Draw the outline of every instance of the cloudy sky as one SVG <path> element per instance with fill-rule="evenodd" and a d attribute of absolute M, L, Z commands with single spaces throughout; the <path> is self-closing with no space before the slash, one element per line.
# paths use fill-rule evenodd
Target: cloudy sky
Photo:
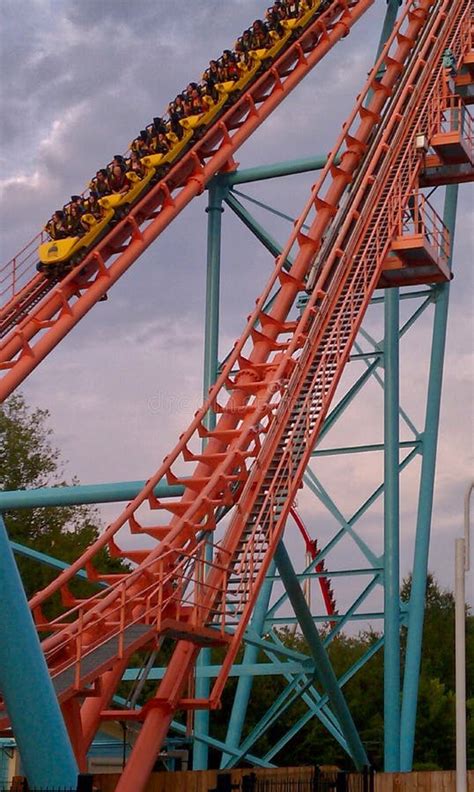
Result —
<path fill-rule="evenodd" d="M 93 173 L 126 145 L 190 80 L 198 78 L 210 58 L 217 55 L 266 8 L 262 0 L 174 0 L 146 0 L 1 0 L 2 113 L 1 117 L 2 261 L 15 253 L 72 194 L 82 190 Z M 86 483 L 147 478 L 170 449 L 201 401 L 201 385 L 206 247 L 206 197 L 198 197 L 111 291 L 108 302 L 97 305 L 30 377 L 22 389 L 32 405 L 49 408 L 56 441 L 68 461 L 68 472 Z M 450 315 L 431 558 L 430 564 L 444 585 L 452 585 L 453 539 L 462 531 L 462 497 L 472 472 L 472 340 L 472 277 L 473 227 L 472 190 L 461 188 Z M 385 8 L 384 0 L 377 0 L 371 10 L 237 154 L 241 167 L 329 152 L 373 61 Z M 231 347 L 273 263 L 227 208 L 223 220 L 221 356 Z M 383 462 L 380 453 L 317 460 L 314 471 L 347 519 L 381 480 Z M 431 309 L 402 342 L 402 400 L 418 430 L 422 431 Z M 354 404 L 325 446 L 381 442 L 383 407 L 380 386 L 374 381 Z M 244 192 L 294 217 L 305 202 L 312 177 L 304 176 L 241 188 Z M 410 570 L 419 462 L 414 462 L 402 476 L 402 572 Z M 299 503 L 312 534 L 324 545 L 336 525 L 305 489 Z M 366 516 L 360 530 L 377 555 L 381 551 L 383 503 L 379 500 Z M 291 224 L 256 208 L 255 215 L 283 243 Z M 327 562 L 332 569 L 363 562 L 347 542 Z M 383 336 L 383 312 L 374 306 L 367 318 L 367 328 L 377 341 Z M 344 378 L 345 385 L 363 371 L 364 363 L 353 363 Z M 298 564 L 303 561 L 303 550 L 291 534 L 289 541 Z M 102 509 L 106 521 L 119 513 L 117 505 Z M 403 424 L 403 440 L 413 437 Z"/>

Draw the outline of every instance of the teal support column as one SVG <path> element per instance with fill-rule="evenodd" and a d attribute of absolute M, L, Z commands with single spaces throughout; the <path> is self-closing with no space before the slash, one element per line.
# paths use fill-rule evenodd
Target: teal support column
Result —
<path fill-rule="evenodd" d="M 250 666 L 256 663 L 260 648 L 252 644 L 246 644 L 241 666 L 248 667 L 248 674 L 240 677 L 237 686 L 232 709 L 227 729 L 226 744 L 237 749 L 240 743 L 253 681 L 253 676 Z M 275 572 L 275 564 L 272 563 L 256 604 L 251 623 L 251 630 L 259 635 L 262 634 L 269 605 L 273 583 L 272 578 Z M 221 769 L 230 766 L 233 756 L 223 752 L 221 759 Z"/>
<path fill-rule="evenodd" d="M 10 510 L 57 506 L 92 504 L 126 501 L 134 499 L 147 483 L 143 480 L 139 481 L 116 482 L 103 484 L 51 487 L 44 487 L 36 489 L 0 492 L 0 512 L 5 512 Z M 158 498 L 175 497 L 183 493 L 184 489 L 181 485 L 169 485 L 163 480 L 154 488 L 154 493 Z"/>
<path fill-rule="evenodd" d="M 400 614 L 399 597 L 400 551 L 399 528 L 399 315 L 399 289 L 393 288 L 385 291 L 385 331 L 384 354 L 385 373 L 384 384 L 384 583 L 384 768 L 386 772 L 395 772 L 399 771 L 400 755 Z"/>
<path fill-rule="evenodd" d="M 216 180 L 209 188 L 209 198 L 207 210 L 208 216 L 206 300 L 203 387 L 204 400 L 217 377 L 218 365 L 219 316 L 220 288 L 221 234 L 223 208 L 222 203 L 227 191 Z M 210 679 L 199 674 L 199 671 L 211 663 L 211 649 L 203 648 L 200 653 L 197 662 L 197 672 L 195 689 L 197 698 L 208 698 L 210 690 Z M 205 770 L 208 766 L 208 742 L 194 740 L 193 749 L 193 770 Z M 195 731 L 202 735 L 209 735 L 209 710 L 197 710 L 194 715 Z M 204 422 L 209 430 L 215 427 L 215 412 L 209 411 Z M 206 560 L 212 561 L 212 546 L 206 547 Z"/>
<path fill-rule="evenodd" d="M 31 788 L 76 788 L 78 770 L 67 732 L 29 608 L 24 590 L 9 542 L 3 519 L 0 515 L 0 688 L 12 724 L 13 732 L 20 752 L 23 768 Z M 40 749 L 38 741 L 40 735 Z"/>
<path fill-rule="evenodd" d="M 274 257 L 280 256 L 282 248 L 276 241 L 253 217 L 237 198 L 230 192 L 226 198 L 226 202 L 236 215 Z M 285 269 L 290 269 L 292 261 L 289 256 L 284 265 Z"/>
<path fill-rule="evenodd" d="M 386 42 L 391 34 L 396 21 L 399 9 L 402 3 L 402 0 L 387 0 L 387 8 L 383 26 L 376 58 L 378 58 Z"/>
<path fill-rule="evenodd" d="M 292 606 L 315 663 L 315 672 L 327 695 L 334 713 L 338 719 L 341 731 L 347 742 L 348 747 L 356 767 L 360 769 L 369 764 L 368 758 L 356 728 L 349 709 L 312 617 L 311 613 L 302 591 L 284 544 L 280 542 L 275 553 L 275 561 L 290 602 Z"/>
<path fill-rule="evenodd" d="M 275 163 L 236 171 L 228 174 L 220 174 L 215 181 L 228 187 L 240 184 L 264 180 L 313 171 L 322 169 L 326 166 L 327 159 L 327 155 L 320 155 L 291 161 Z M 216 182 L 210 182 L 212 186 Z"/>
<path fill-rule="evenodd" d="M 423 445 L 423 451 L 417 519 L 412 584 L 408 615 L 408 630 L 402 701 L 401 724 L 401 772 L 408 772 L 412 769 L 423 631 L 425 598 L 428 566 L 429 548 L 440 409 L 449 298 L 449 283 L 438 286 L 435 307 Z M 454 239 L 458 191 L 458 185 L 450 185 L 446 189 L 443 220 L 451 235 L 451 254 L 449 264 L 451 268 L 452 262 L 452 247 Z"/>

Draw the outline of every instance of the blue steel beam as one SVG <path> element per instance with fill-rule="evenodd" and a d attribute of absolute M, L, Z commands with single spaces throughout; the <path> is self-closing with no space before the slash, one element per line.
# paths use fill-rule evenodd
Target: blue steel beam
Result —
<path fill-rule="evenodd" d="M 226 199 L 226 203 L 241 221 L 267 249 L 274 257 L 279 256 L 282 250 L 281 246 L 275 240 L 253 217 L 247 209 L 235 197 L 232 193 L 229 193 Z M 290 269 L 292 262 L 292 258 L 288 257 L 285 265 L 285 269 Z"/>
<path fill-rule="evenodd" d="M 275 553 L 275 561 L 293 609 L 298 619 L 302 631 L 315 662 L 315 669 L 321 683 L 328 695 L 333 711 L 337 717 L 342 731 L 346 739 L 352 757 L 356 767 L 361 768 L 369 763 L 365 750 L 359 736 L 343 694 L 323 645 L 300 586 L 297 580 L 288 554 L 282 542 L 280 542 Z"/>
<path fill-rule="evenodd" d="M 208 217 L 207 242 L 207 264 L 204 353 L 203 388 L 203 397 L 205 401 L 209 391 L 217 378 L 218 366 L 220 295 L 221 238 L 222 228 L 223 200 L 227 193 L 227 188 L 216 182 L 209 187 L 209 198 L 206 210 Z M 195 743 L 193 750 L 193 770 L 205 770 L 208 766 L 208 744 L 202 741 Z M 210 714 L 208 709 L 197 709 L 194 714 L 194 729 L 204 735 L 209 733 Z M 197 676 L 195 684 L 196 698 L 208 699 L 210 690 L 210 679 L 204 676 Z M 211 657 L 211 649 L 202 648 L 197 659 L 197 669 L 210 665 Z M 216 414 L 210 410 L 205 417 L 205 425 L 211 431 L 216 425 Z M 205 561 L 212 561 L 212 545 L 207 543 L 205 549 Z"/>
<path fill-rule="evenodd" d="M 144 487 L 146 481 L 130 481 L 103 484 L 51 487 L 45 487 L 36 489 L 0 492 L 0 513 L 10 510 L 38 508 L 46 507 L 106 503 L 132 500 Z M 163 480 L 154 488 L 154 493 L 158 498 L 174 497 L 183 493 L 184 487 L 177 485 L 169 485 Z"/>
<path fill-rule="evenodd" d="M 438 285 L 435 307 L 425 422 L 422 464 L 421 470 L 411 593 L 409 607 L 407 645 L 404 675 L 401 716 L 401 771 L 408 772 L 412 768 L 416 720 L 426 588 L 435 472 L 445 348 L 450 285 L 447 283 Z M 446 188 L 443 220 L 451 235 L 451 252 L 448 264 L 451 269 L 455 229 L 458 192 L 458 185 L 451 185 Z"/>
<path fill-rule="evenodd" d="M 399 530 L 399 424 L 400 420 L 399 387 L 399 290 L 395 288 L 386 290 L 384 321 L 385 328 L 384 353 L 385 376 L 384 381 L 384 480 L 385 484 L 384 495 L 384 768 L 386 772 L 398 772 L 400 761 L 400 634 L 399 579 L 400 575 Z"/>
<path fill-rule="evenodd" d="M 78 769 L 53 686 L 10 545 L 3 520 L 0 515 L 0 687 L 12 725 L 21 756 L 24 771 L 32 788 L 60 787 L 72 789 L 76 787 Z M 38 737 L 41 733 L 41 750 L 38 750 Z"/>
<path fill-rule="evenodd" d="M 226 745 L 238 747 L 241 738 L 253 683 L 253 674 L 249 670 L 246 675 L 239 678 L 227 729 L 226 740 Z M 272 578 L 274 571 L 274 563 L 269 568 L 269 575 L 263 585 L 256 604 L 252 618 L 251 627 L 256 633 L 263 634 L 264 627 L 273 585 Z M 242 661 L 242 667 L 249 668 L 257 661 L 259 650 L 255 645 L 246 644 Z M 221 768 L 226 767 L 231 758 L 228 752 L 222 754 L 221 761 Z"/>
<path fill-rule="evenodd" d="M 312 711 L 308 711 L 298 722 L 294 724 L 288 732 L 267 752 L 263 758 L 270 761 L 304 726 L 313 715 Z M 377 653 L 383 644 L 383 640 L 379 639 L 367 651 L 345 674 L 340 677 L 338 681 L 341 688 Z M 328 700 L 325 694 L 320 701 L 320 707 Z"/>
<path fill-rule="evenodd" d="M 323 169 L 326 165 L 327 159 L 327 155 L 319 155 L 281 163 L 282 162 L 262 166 L 258 166 L 216 176 L 211 185 L 215 182 L 229 187 L 239 184 L 264 180 L 314 171 Z"/>

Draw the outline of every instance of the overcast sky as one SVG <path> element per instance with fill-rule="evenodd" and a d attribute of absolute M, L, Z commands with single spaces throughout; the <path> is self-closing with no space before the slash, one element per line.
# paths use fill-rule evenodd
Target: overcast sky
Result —
<path fill-rule="evenodd" d="M 2 260 L 14 254 L 72 194 L 82 190 L 96 169 L 112 159 L 192 79 L 198 78 L 210 58 L 218 55 L 266 8 L 262 0 L 203 0 L 199 2 L 143 0 L 1 0 L 2 112 L 1 116 Z M 49 408 L 56 441 L 68 461 L 67 469 L 84 483 L 146 478 L 154 471 L 200 404 L 206 249 L 206 197 L 197 198 L 110 292 L 108 303 L 99 303 L 30 377 L 22 389 L 31 405 Z M 473 213 L 471 188 L 461 187 L 451 304 L 430 566 L 444 585 L 452 585 L 454 537 L 462 531 L 462 497 L 472 472 L 472 340 L 472 291 Z M 385 8 L 384 0 L 377 0 L 373 8 L 236 155 L 242 167 L 329 152 L 373 61 Z M 221 356 L 230 348 L 268 275 L 273 262 L 227 209 L 223 219 Z M 320 460 L 313 467 L 347 519 L 381 479 L 384 463 L 379 453 Z M 419 432 L 423 429 L 424 393 L 428 359 L 430 311 L 402 342 L 402 399 Z M 383 440 L 383 405 L 380 386 L 373 381 L 324 445 L 352 445 Z M 294 216 L 303 205 L 313 178 L 305 176 L 248 187 L 242 190 Z M 402 562 L 404 575 L 411 567 L 419 462 L 415 462 L 402 476 Z M 334 523 L 305 490 L 298 499 L 311 533 L 323 544 L 333 535 Z M 381 552 L 383 503 L 379 501 L 366 517 L 360 532 Z M 347 541 L 327 562 L 331 568 L 363 563 Z M 290 224 L 255 209 L 256 216 L 283 243 L 290 230 Z M 374 307 L 367 318 L 367 327 L 378 341 L 383 335 L 383 313 Z M 298 564 L 303 560 L 303 547 L 294 539 L 292 526 L 289 541 Z M 364 364 L 351 364 L 346 383 L 362 372 Z M 118 515 L 120 506 L 103 508 L 104 520 Z M 412 435 L 403 427 L 404 440 Z"/>

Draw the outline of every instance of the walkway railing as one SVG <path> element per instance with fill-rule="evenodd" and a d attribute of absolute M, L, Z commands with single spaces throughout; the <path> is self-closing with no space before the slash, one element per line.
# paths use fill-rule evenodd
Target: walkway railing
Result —
<path fill-rule="evenodd" d="M 0 266 L 0 305 L 4 305 L 22 289 L 34 274 L 35 266 L 38 260 L 37 250 L 39 246 L 47 237 L 46 232 L 41 231 L 21 250 L 9 261 Z"/>

